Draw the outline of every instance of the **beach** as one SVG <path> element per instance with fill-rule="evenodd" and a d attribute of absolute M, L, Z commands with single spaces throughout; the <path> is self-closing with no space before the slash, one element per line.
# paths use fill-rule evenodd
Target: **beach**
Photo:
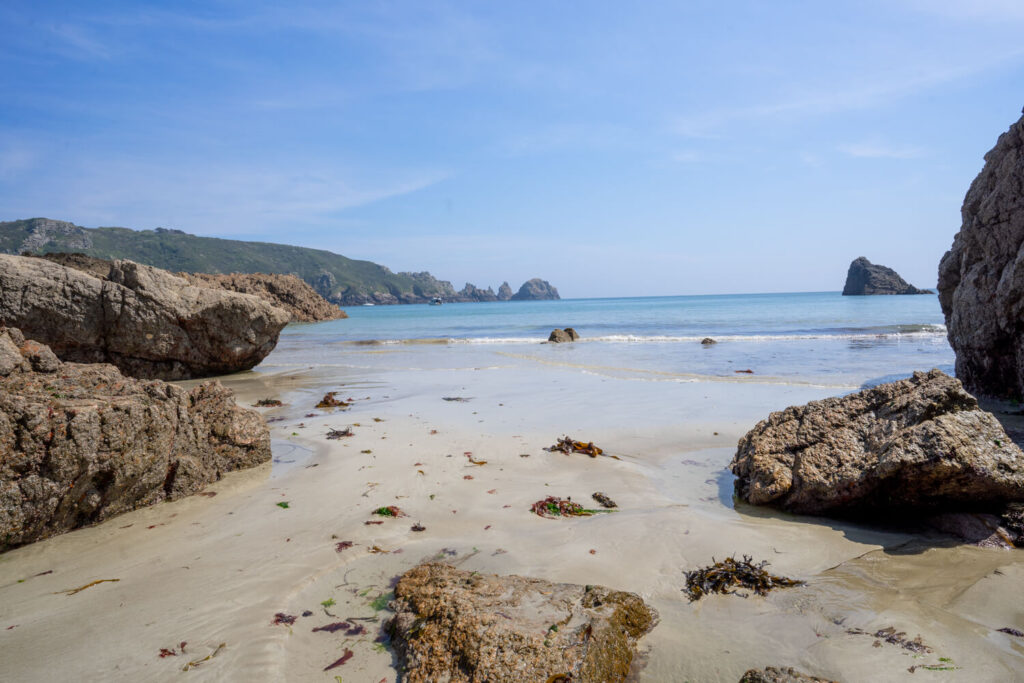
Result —
<path fill-rule="evenodd" d="M 517 340 L 473 343 L 447 338 L 418 343 L 355 343 L 359 331 L 325 344 L 323 326 L 358 323 L 358 315 L 347 321 L 288 327 L 276 351 L 256 370 L 222 378 L 243 406 L 271 396 L 285 405 L 261 410 L 272 426 L 273 463 L 226 476 L 197 496 L 140 510 L 0 555 L 0 680 L 255 680 L 398 681 L 397 659 L 380 638 L 394 577 L 426 559 L 440 559 L 472 571 L 528 576 L 635 591 L 660 613 L 660 622 L 642 642 L 634 677 L 640 681 L 737 681 L 748 668 L 783 665 L 839 680 L 1016 680 L 1024 663 L 1024 642 L 995 629 L 1024 624 L 1016 594 L 1024 576 L 1024 561 L 1014 552 L 959 545 L 940 535 L 792 515 L 734 502 L 729 467 L 738 439 L 773 410 L 847 392 L 925 357 L 943 359 L 930 337 L 900 339 L 911 346 L 895 353 L 874 333 L 876 362 L 832 373 L 785 371 L 782 351 L 726 340 L 705 351 L 697 341 L 614 342 L 557 346 Z M 688 602 L 683 572 L 743 554 L 770 563 L 771 571 L 807 584 L 759 596 L 716 595 Z M 534 501 L 557 495 L 594 507 L 593 492 L 603 492 L 619 504 L 615 511 L 575 519 L 544 519 L 529 512 Z M 755 364 L 753 373 L 687 371 L 686 362 L 659 372 L 652 356 L 717 353 L 722 366 Z M 564 435 L 602 446 L 600 458 L 544 451 Z M 871 634 L 889 627 L 921 639 L 931 651 L 919 654 Z M 827 354 L 834 343 L 859 354 L 854 336 L 821 340 L 810 341 Z M 314 408 L 328 390 L 353 404 L 346 410 Z M 384 506 L 398 506 L 405 516 L 393 518 L 372 514 Z M 353 435 L 328 441 L 328 430 L 348 427 Z M 347 620 L 342 630 L 313 630 Z M 764 372 L 775 357 L 779 373 Z"/>

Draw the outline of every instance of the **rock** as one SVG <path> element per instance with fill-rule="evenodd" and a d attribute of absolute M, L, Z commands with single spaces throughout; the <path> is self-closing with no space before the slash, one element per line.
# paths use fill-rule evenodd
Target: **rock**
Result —
<path fill-rule="evenodd" d="M 181 379 L 229 373 L 254 367 L 275 347 L 281 329 L 289 321 L 288 313 L 253 296 L 195 286 L 167 272 L 125 260 L 112 261 L 105 279 L 48 260 L 0 254 L 0 324 L 21 328 L 30 337 L 47 345 L 63 361 L 110 362 L 127 375 L 146 378 Z"/>
<path fill-rule="evenodd" d="M 230 391 L 214 380 L 189 389 L 159 381 L 147 381 L 125 378 L 113 365 L 62 363 L 42 344 L 24 338 L 18 329 L 0 328 L 0 551 L 107 519 L 130 510 L 194 493 L 226 472 L 252 466 L 271 460 L 269 430 L 257 412 L 237 407 Z M 18 348 L 21 361 L 11 368 L 10 347 Z"/>
<path fill-rule="evenodd" d="M 556 329 L 551 332 L 548 339 L 548 342 L 553 343 L 564 343 L 577 341 L 580 337 L 578 333 L 572 328 L 566 328 L 564 329 Z"/>
<path fill-rule="evenodd" d="M 945 318 L 949 341 L 956 354 L 956 373 L 966 387 L 980 395 L 1005 396 L 1020 399 L 1024 394 L 1024 243 L 1024 120 L 1024 116 L 998 138 L 995 147 L 985 155 L 985 165 L 968 190 L 961 210 L 962 225 L 939 265 L 939 298 Z"/>
<path fill-rule="evenodd" d="M 860 257 L 851 262 L 842 295 L 891 295 L 934 294 L 929 290 L 919 289 L 909 284 L 904 280 L 892 269 L 884 266 L 873 264 L 864 257 Z"/>
<path fill-rule="evenodd" d="M 269 274 L 263 273 L 218 275 L 198 273 L 177 273 L 193 285 L 253 295 L 273 305 L 288 311 L 291 322 L 313 322 L 348 318 L 347 314 L 337 306 L 332 304 L 322 297 L 310 286 L 294 275 Z"/>
<path fill-rule="evenodd" d="M 511 300 L 521 301 L 522 300 L 556 300 L 560 298 L 557 289 L 555 288 L 546 281 L 539 278 L 533 278 L 524 283 L 520 288 L 516 294 L 512 295 Z"/>
<path fill-rule="evenodd" d="M 562 584 L 518 576 L 501 576 L 460 570 L 445 564 L 426 562 L 406 572 L 398 581 L 392 606 L 397 613 L 388 626 L 404 669 L 403 681 L 414 683 L 432 681 L 510 683 L 524 681 L 624 681 L 630 670 L 637 640 L 653 628 L 659 616 L 637 595 L 597 586 Z"/>
<path fill-rule="evenodd" d="M 507 301 L 512 299 L 513 293 L 509 284 L 507 281 L 504 281 L 499 288 L 497 294 L 497 300 L 502 301 Z"/>
<path fill-rule="evenodd" d="M 466 283 L 465 287 L 457 295 L 459 300 L 478 302 L 490 302 L 497 301 L 498 297 L 490 287 L 485 290 L 478 288 L 470 283 Z"/>
<path fill-rule="evenodd" d="M 1024 500 L 1024 454 L 1010 439 L 994 416 L 980 409 L 975 398 L 964 391 L 959 381 L 935 370 L 838 398 L 830 398 L 772 413 L 741 439 L 730 468 L 737 475 L 736 490 L 741 499 L 756 505 L 772 504 L 798 513 L 867 516 L 898 510 L 917 512 L 987 511 L 1001 509 L 1007 502 Z"/>
<path fill-rule="evenodd" d="M 981 513 L 954 512 L 935 515 L 927 520 L 928 525 L 940 531 L 954 536 L 967 543 L 981 547 L 990 547 L 1008 549 L 1024 545 L 1024 535 L 1003 526 L 1003 519 L 996 515 Z"/>
<path fill-rule="evenodd" d="M 89 249 L 94 244 L 85 229 L 70 222 L 41 218 L 32 221 L 29 234 L 20 245 L 19 251 L 34 251 L 41 248 L 55 238 L 62 237 L 61 242 L 66 246 L 73 249 Z"/>
<path fill-rule="evenodd" d="M 705 346 L 710 346 L 718 343 L 717 342 L 717 341 L 712 338 L 708 337 L 705 337 L 705 338 L 701 340 L 701 344 Z"/>
<path fill-rule="evenodd" d="M 738 683 L 837 683 L 829 679 L 806 675 L 792 668 L 785 668 L 768 667 L 760 670 L 754 669 L 748 670 Z"/>

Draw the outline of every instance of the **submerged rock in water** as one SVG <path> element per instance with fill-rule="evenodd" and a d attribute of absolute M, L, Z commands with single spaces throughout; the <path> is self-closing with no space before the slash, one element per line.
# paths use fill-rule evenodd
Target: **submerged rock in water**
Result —
<path fill-rule="evenodd" d="M 275 346 L 280 332 L 290 319 L 287 312 L 256 297 L 193 285 L 165 271 L 125 260 L 112 261 L 106 277 L 96 277 L 94 261 L 79 267 L 68 267 L 49 260 L 0 254 L 0 324 L 20 328 L 26 335 L 48 345 L 63 361 L 112 363 L 127 375 L 145 378 L 182 379 L 230 373 L 255 367 Z"/>
<path fill-rule="evenodd" d="M 577 341 L 580 337 L 578 333 L 572 328 L 566 328 L 564 329 L 556 329 L 551 332 L 548 339 L 548 342 L 555 343 L 564 343 Z"/>
<path fill-rule="evenodd" d="M 847 278 L 842 295 L 899 295 L 934 294 L 930 290 L 920 289 L 909 284 L 892 269 L 882 265 L 872 264 L 866 257 L 859 257 L 852 262 L 848 270 Z"/>
<path fill-rule="evenodd" d="M 653 628 L 659 616 L 636 595 L 602 587 L 555 583 L 517 576 L 503 576 L 465 571 L 440 563 L 426 563 L 405 572 L 396 586 L 393 606 L 397 614 L 388 626 L 405 672 L 403 680 L 414 683 L 431 681 L 513 683 L 524 681 L 624 681 L 629 672 L 638 639 Z"/>
<path fill-rule="evenodd" d="M 1024 394 L 1024 258 L 1021 251 L 1024 246 L 1024 121 L 1024 116 L 1000 136 L 994 148 L 985 155 L 985 165 L 967 191 L 962 208 L 962 225 L 939 265 L 938 291 L 951 345 L 956 353 L 956 374 L 970 390 L 985 395 L 1021 398 Z"/>
<path fill-rule="evenodd" d="M 113 365 L 61 363 L 46 346 L 27 339 L 16 329 L 0 327 L 0 551 L 100 521 L 146 505 L 195 493 L 225 473 L 271 460 L 269 430 L 256 411 L 237 407 L 232 392 L 213 380 L 188 389 L 160 381 L 143 381 L 124 377 Z"/>
<path fill-rule="evenodd" d="M 959 381 L 935 370 L 845 396 L 816 401 L 771 414 L 741 439 L 730 468 L 737 475 L 736 490 L 741 499 L 756 505 L 772 504 L 799 513 L 873 516 L 888 510 L 948 512 L 958 510 L 1000 510 L 1007 502 L 1024 500 L 1024 454 L 1010 439 L 994 416 L 980 409 L 975 398 L 963 390 Z"/>
<path fill-rule="evenodd" d="M 747 671 L 738 683 L 837 683 L 829 679 L 821 678 L 804 674 L 792 668 L 785 668 L 767 667 L 763 669 L 752 669 Z"/>

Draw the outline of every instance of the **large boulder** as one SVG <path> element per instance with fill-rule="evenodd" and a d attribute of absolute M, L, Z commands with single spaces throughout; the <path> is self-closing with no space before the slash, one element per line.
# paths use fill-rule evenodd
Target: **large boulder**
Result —
<path fill-rule="evenodd" d="M 576 329 L 569 327 L 571 328 L 559 329 L 555 329 L 549 334 L 548 342 L 553 343 L 564 343 L 573 342 L 579 340 L 580 338 L 579 334 L 574 330 Z"/>
<path fill-rule="evenodd" d="M 1024 454 L 1010 439 L 994 416 L 979 409 L 976 399 L 964 391 L 959 381 L 935 370 L 838 398 L 830 398 L 772 413 L 741 439 L 730 468 L 737 475 L 736 490 L 741 499 L 756 505 L 769 504 L 800 513 L 861 516 L 873 516 L 897 509 L 915 512 L 1001 509 L 1007 502 L 1024 500 Z"/>
<path fill-rule="evenodd" d="M 139 507 L 192 494 L 225 472 L 268 462 L 271 456 L 269 430 L 257 412 L 237 407 L 230 391 L 214 380 L 187 389 L 160 381 L 147 381 L 125 378 L 113 365 L 61 363 L 47 346 L 25 339 L 20 330 L 0 327 L 0 551 L 94 523 Z"/>
<path fill-rule="evenodd" d="M 511 296 L 511 300 L 519 301 L 526 300 L 556 300 L 560 298 L 557 289 L 545 280 L 538 278 L 534 278 L 525 282 L 515 294 Z"/>
<path fill-rule="evenodd" d="M 513 293 L 509 284 L 507 281 L 504 281 L 499 288 L 496 296 L 498 301 L 507 301 L 512 299 Z"/>
<path fill-rule="evenodd" d="M 934 294 L 929 290 L 919 289 L 909 284 L 894 270 L 885 266 L 873 264 L 865 257 L 859 257 L 850 264 L 842 295 L 897 295 Z"/>
<path fill-rule="evenodd" d="M 551 583 L 546 580 L 463 571 L 442 563 L 427 563 L 413 568 L 400 577 L 395 590 L 395 616 L 388 626 L 403 664 L 403 682 L 416 683 L 427 681 L 513 683 L 524 681 L 624 681 L 630 670 L 637 640 L 653 628 L 659 616 L 637 595 L 601 587 Z"/>
<path fill-rule="evenodd" d="M 309 285 L 294 275 L 258 273 L 247 274 L 239 273 L 225 274 L 177 273 L 191 284 L 198 286 L 254 295 L 272 305 L 286 310 L 289 314 L 291 322 L 314 322 L 348 318 L 347 314 L 336 305 L 329 302 L 321 296 Z"/>
<path fill-rule="evenodd" d="M 995 147 L 985 155 L 985 165 L 968 190 L 961 210 L 962 225 L 939 265 L 939 299 L 945 317 L 949 341 L 956 354 L 956 374 L 970 390 L 980 394 L 1021 398 L 1024 394 L 1024 237 L 1024 121 L 1023 117 L 999 137 Z"/>
<path fill-rule="evenodd" d="M 259 363 L 275 346 L 281 329 L 288 323 L 289 313 L 254 296 L 195 286 L 165 271 L 125 260 L 112 261 L 105 279 L 92 273 L 41 259 L 0 254 L 0 324 L 21 328 L 26 335 L 50 346 L 63 361 L 110 362 L 127 375 L 145 378 L 180 379 L 217 375 L 248 369 Z"/>

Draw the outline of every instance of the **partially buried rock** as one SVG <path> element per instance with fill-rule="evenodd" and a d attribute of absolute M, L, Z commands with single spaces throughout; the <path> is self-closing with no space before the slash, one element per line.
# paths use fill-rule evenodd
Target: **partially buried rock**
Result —
<path fill-rule="evenodd" d="M 1024 500 L 1024 454 L 1010 439 L 994 416 L 980 409 L 975 398 L 963 390 L 959 381 L 935 370 L 842 397 L 815 401 L 771 414 L 741 439 L 730 468 L 737 475 L 736 490 L 741 499 L 756 505 L 772 504 L 799 513 L 872 516 L 892 511 L 933 512 L 1000 510 L 1009 502 Z"/>
<path fill-rule="evenodd" d="M 710 346 L 718 343 L 717 342 L 717 341 L 712 338 L 708 337 L 706 337 L 701 340 L 701 344 L 704 346 Z"/>
<path fill-rule="evenodd" d="M 624 681 L 629 673 L 638 640 L 653 628 L 659 616 L 638 595 L 597 586 L 558 584 L 539 579 L 462 571 L 444 563 L 425 563 L 402 574 L 395 589 L 396 600 L 391 604 L 397 613 L 388 626 L 405 671 L 404 682 L 417 683 L 428 681 L 514 683 L 525 681 Z"/>
<path fill-rule="evenodd" d="M 572 328 L 566 328 L 564 329 L 556 329 L 552 331 L 548 338 L 548 342 L 555 343 L 563 343 L 577 341 L 580 337 L 578 333 Z"/>
<path fill-rule="evenodd" d="M 0 551 L 107 519 L 132 509 L 193 494 L 226 472 L 267 462 L 271 458 L 269 430 L 256 411 L 237 407 L 230 391 L 214 380 L 189 389 L 159 381 L 143 381 L 124 377 L 113 365 L 61 363 L 46 346 L 24 338 L 20 330 L 0 327 Z"/>
<path fill-rule="evenodd" d="M 183 379 L 223 374 L 249 369 L 259 363 L 276 345 L 280 331 L 289 321 L 289 313 L 250 295 L 193 286 L 166 271 L 125 260 L 111 261 L 106 276 L 97 277 L 97 260 L 65 266 L 49 260 L 0 254 L 0 325 L 20 328 L 26 335 L 46 345 L 63 361 L 113 363 L 125 374 L 140 378 Z"/>
<path fill-rule="evenodd" d="M 738 683 L 837 683 L 832 680 L 804 674 L 792 668 L 785 668 L 767 667 L 763 669 L 752 669 L 747 671 Z"/>

